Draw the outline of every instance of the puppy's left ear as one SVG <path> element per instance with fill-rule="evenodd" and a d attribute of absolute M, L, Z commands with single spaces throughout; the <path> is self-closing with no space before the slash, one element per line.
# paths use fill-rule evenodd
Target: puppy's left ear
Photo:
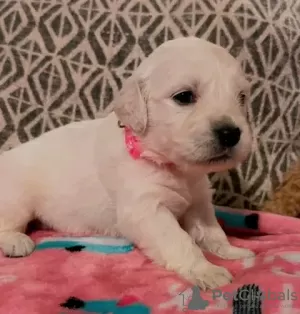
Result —
<path fill-rule="evenodd" d="M 143 81 L 139 80 L 132 76 L 124 82 L 124 84 L 118 96 L 114 100 L 112 106 L 113 110 L 120 121 L 122 125 L 131 128 L 134 133 L 138 135 L 142 135 L 146 130 L 148 122 L 147 97 L 145 91 L 145 85 Z"/>

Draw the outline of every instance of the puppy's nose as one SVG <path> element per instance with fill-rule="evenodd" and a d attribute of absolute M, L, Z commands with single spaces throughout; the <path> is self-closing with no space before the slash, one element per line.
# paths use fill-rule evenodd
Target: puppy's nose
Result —
<path fill-rule="evenodd" d="M 238 144 L 239 140 L 240 140 L 241 132 L 240 128 L 237 127 L 233 125 L 224 125 L 216 128 L 214 130 L 215 133 L 221 146 L 225 148 L 231 148 Z"/>

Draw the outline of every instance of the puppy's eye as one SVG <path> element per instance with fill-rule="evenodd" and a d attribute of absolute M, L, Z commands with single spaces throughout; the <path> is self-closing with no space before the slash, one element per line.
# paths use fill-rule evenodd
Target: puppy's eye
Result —
<path fill-rule="evenodd" d="M 174 101 L 178 104 L 182 106 L 184 106 L 192 104 L 196 102 L 196 97 L 192 91 L 188 90 L 187 91 L 183 91 L 176 94 L 172 97 Z"/>
<path fill-rule="evenodd" d="M 245 105 L 247 97 L 246 96 L 245 92 L 240 92 L 238 96 L 238 100 L 241 105 Z"/>

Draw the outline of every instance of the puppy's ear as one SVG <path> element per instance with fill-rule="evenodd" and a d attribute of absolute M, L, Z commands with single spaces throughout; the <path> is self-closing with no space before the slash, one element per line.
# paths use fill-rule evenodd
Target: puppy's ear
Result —
<path fill-rule="evenodd" d="M 148 121 L 147 100 L 145 90 L 145 86 L 144 82 L 133 77 L 131 77 L 125 81 L 123 86 L 119 94 L 116 98 L 113 103 L 113 109 L 116 115 L 122 124 L 132 129 L 134 133 L 138 135 L 142 135 L 146 130 Z"/>

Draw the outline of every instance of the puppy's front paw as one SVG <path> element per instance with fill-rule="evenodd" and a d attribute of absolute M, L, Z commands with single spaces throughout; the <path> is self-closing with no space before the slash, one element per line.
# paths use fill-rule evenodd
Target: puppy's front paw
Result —
<path fill-rule="evenodd" d="M 31 239 L 31 238 L 24 234 L 19 232 L 0 232 L 0 248 L 5 256 L 10 257 L 23 257 L 29 255 L 34 250 L 35 246 L 34 242 Z"/>
<path fill-rule="evenodd" d="M 203 240 L 203 241 L 199 243 L 200 247 L 205 250 L 212 253 L 221 258 L 231 260 L 253 257 L 255 256 L 255 253 L 248 249 L 232 246 L 228 241 L 225 234 L 217 234 L 218 230 L 215 230 L 214 234 L 213 231 L 210 236 L 206 236 Z"/>
<path fill-rule="evenodd" d="M 233 260 L 254 257 L 255 253 L 248 249 L 236 247 L 235 246 L 220 244 L 210 248 L 209 249 L 210 252 L 224 259 Z"/>
<path fill-rule="evenodd" d="M 218 287 L 223 286 L 230 283 L 232 280 L 232 276 L 228 270 L 222 267 L 214 265 L 210 263 L 205 263 L 205 265 L 199 265 L 195 271 L 193 275 L 195 276 L 195 280 L 194 283 L 204 290 L 209 289 L 214 289 Z"/>
<path fill-rule="evenodd" d="M 229 246 L 229 247 L 223 250 L 222 254 L 224 259 L 232 259 L 230 260 L 238 259 L 254 257 L 255 255 L 255 253 L 248 249 L 236 247 L 234 246 Z"/>

